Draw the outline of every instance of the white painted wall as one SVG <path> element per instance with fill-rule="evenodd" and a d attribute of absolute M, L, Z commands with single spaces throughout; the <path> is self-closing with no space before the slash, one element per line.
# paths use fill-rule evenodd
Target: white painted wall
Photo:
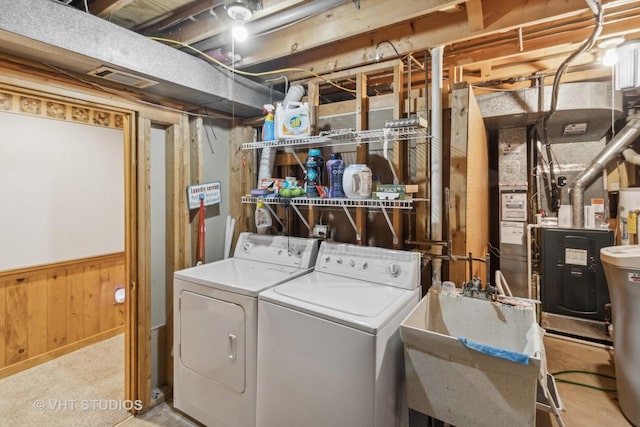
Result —
<path fill-rule="evenodd" d="M 0 271 L 8 270 L 124 251 L 124 138 L 121 130 L 10 113 L 0 112 L 0 119 Z"/>
<path fill-rule="evenodd" d="M 203 182 L 221 181 L 221 201 L 220 205 L 207 207 L 207 212 L 205 218 L 206 233 L 205 250 L 205 262 L 211 262 L 224 258 L 224 243 L 227 217 L 230 203 L 229 196 L 231 183 L 229 179 L 230 172 L 229 163 L 229 140 L 230 136 L 228 120 L 210 120 L 204 119 L 203 162 Z"/>

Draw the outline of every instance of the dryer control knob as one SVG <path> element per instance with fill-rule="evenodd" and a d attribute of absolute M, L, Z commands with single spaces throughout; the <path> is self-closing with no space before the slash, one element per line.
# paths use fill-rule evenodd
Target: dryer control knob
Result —
<path fill-rule="evenodd" d="M 366 262 L 365 261 L 362 265 L 362 269 L 365 270 L 368 268 L 368 263 Z"/>
<path fill-rule="evenodd" d="M 243 252 L 248 253 L 250 252 L 253 246 L 251 243 L 247 242 L 248 243 L 243 244 L 242 249 Z"/>
<path fill-rule="evenodd" d="M 350 267 L 354 267 L 355 266 L 355 262 L 352 258 L 350 261 L 349 259 L 349 263 Z"/>
<path fill-rule="evenodd" d="M 343 262 L 344 261 L 340 258 L 337 258 L 336 260 L 337 264 L 342 264 Z"/>

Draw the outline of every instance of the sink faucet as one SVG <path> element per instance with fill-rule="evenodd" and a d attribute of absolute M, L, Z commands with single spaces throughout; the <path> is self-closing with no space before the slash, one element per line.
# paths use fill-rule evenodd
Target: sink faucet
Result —
<path fill-rule="evenodd" d="M 479 261 L 484 261 L 486 265 L 486 280 L 484 290 L 481 279 L 477 277 L 473 277 L 473 268 L 472 264 L 474 260 L 471 252 L 470 251 L 467 259 L 469 263 L 469 276 L 471 279 L 469 282 L 463 283 L 463 295 L 471 297 L 480 298 L 490 300 L 497 300 L 497 287 L 490 284 L 490 254 L 486 255 L 485 260 L 479 259 L 474 259 Z"/>

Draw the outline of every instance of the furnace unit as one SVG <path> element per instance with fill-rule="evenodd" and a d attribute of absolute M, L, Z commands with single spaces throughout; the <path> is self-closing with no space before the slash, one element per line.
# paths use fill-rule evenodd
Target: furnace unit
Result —
<path fill-rule="evenodd" d="M 613 245 L 613 233 L 607 230 L 566 229 L 559 228 L 542 228 L 542 279 L 540 293 L 542 304 L 542 311 L 553 316 L 553 314 L 596 321 L 605 321 L 605 304 L 609 303 L 609 294 L 600 258 L 600 248 Z"/>

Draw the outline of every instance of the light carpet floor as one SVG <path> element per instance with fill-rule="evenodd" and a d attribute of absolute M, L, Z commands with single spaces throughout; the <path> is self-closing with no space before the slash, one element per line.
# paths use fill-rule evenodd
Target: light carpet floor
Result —
<path fill-rule="evenodd" d="M 114 337 L 75 351 L 35 367 L 0 380 L 0 426 L 18 425 L 37 426 L 71 426 L 96 427 L 113 426 L 128 418 L 129 414 L 126 407 L 134 403 L 124 401 L 124 333 Z"/>

